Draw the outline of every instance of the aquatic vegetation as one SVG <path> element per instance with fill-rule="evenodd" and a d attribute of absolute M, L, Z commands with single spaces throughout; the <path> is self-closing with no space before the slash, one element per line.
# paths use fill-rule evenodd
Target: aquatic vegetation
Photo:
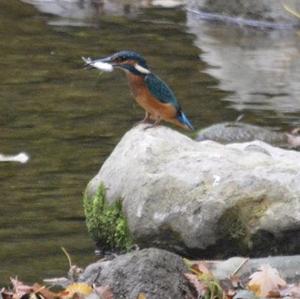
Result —
<path fill-rule="evenodd" d="M 132 245 L 132 239 L 130 235 L 126 218 L 122 210 L 122 206 L 121 199 L 110 205 L 106 202 L 106 189 L 104 184 L 101 184 L 97 192 L 93 197 L 89 197 L 85 194 L 83 201 L 88 231 L 92 238 L 100 248 L 107 249 L 129 250 Z"/>

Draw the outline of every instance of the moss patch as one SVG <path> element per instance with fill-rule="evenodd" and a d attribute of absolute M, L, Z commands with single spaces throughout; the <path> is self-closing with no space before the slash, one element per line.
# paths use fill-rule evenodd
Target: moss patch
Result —
<path fill-rule="evenodd" d="M 129 250 L 132 246 L 133 242 L 129 232 L 127 221 L 122 211 L 122 204 L 120 200 L 110 205 L 106 201 L 106 191 L 105 186 L 101 184 L 96 194 L 91 198 L 86 195 L 83 197 L 84 209 L 88 231 L 92 238 L 101 249 L 110 250 Z"/>
<path fill-rule="evenodd" d="M 229 241 L 240 250 L 243 252 L 247 252 L 252 247 L 251 232 L 255 228 L 267 209 L 269 204 L 266 198 L 262 197 L 261 199 L 254 201 L 250 198 L 241 202 L 237 205 L 229 209 L 224 213 L 219 222 L 219 231 L 221 236 Z"/>

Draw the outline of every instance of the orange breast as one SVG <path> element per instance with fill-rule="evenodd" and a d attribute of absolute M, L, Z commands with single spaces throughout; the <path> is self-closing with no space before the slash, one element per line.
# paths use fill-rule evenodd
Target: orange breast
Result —
<path fill-rule="evenodd" d="M 128 73 L 127 75 L 129 83 L 130 88 L 137 103 L 149 113 L 154 120 L 159 118 L 164 120 L 169 121 L 175 118 L 177 113 L 176 109 L 172 104 L 162 103 L 153 96 L 144 82 L 144 78 Z"/>

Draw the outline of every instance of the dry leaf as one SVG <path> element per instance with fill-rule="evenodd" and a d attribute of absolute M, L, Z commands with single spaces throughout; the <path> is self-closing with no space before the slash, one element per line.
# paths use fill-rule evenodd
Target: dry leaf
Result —
<path fill-rule="evenodd" d="M 27 293 L 22 296 L 21 299 L 45 299 L 40 293 L 36 293 L 32 291 L 29 293 Z"/>
<path fill-rule="evenodd" d="M 225 292 L 226 298 L 227 299 L 234 299 L 232 298 L 236 295 L 236 291 L 231 289 L 229 289 L 229 290 Z"/>
<path fill-rule="evenodd" d="M 1 295 L 2 299 L 12 299 L 13 297 L 13 293 L 3 288 L 1 291 Z"/>
<path fill-rule="evenodd" d="M 288 284 L 287 287 L 281 290 L 280 291 L 280 297 L 285 298 L 283 297 L 287 297 L 295 299 L 299 299 L 300 297 L 300 284 L 298 285 L 292 284 Z"/>
<path fill-rule="evenodd" d="M 203 261 L 197 261 L 192 264 L 191 268 L 193 271 L 194 272 L 198 272 L 200 274 L 211 274 L 211 273 L 208 269 L 206 265 Z"/>
<path fill-rule="evenodd" d="M 35 283 L 32 287 L 32 289 L 34 293 L 38 293 L 42 295 L 45 299 L 55 299 L 59 297 L 59 295 L 58 294 L 51 291 L 45 287 L 37 283 Z"/>
<path fill-rule="evenodd" d="M 300 285 L 296 286 L 292 286 L 290 289 L 290 294 L 292 297 L 293 298 L 298 298 L 296 299 L 300 298 Z"/>
<path fill-rule="evenodd" d="M 235 288 L 235 289 L 243 287 L 243 285 L 240 277 L 236 275 L 231 275 L 230 278 L 229 278 L 232 284 L 233 288 Z"/>
<path fill-rule="evenodd" d="M 95 292 L 102 298 L 100 299 L 113 299 L 113 294 L 111 288 L 108 286 L 101 286 L 99 287 L 94 287 Z"/>
<path fill-rule="evenodd" d="M 13 288 L 13 294 L 12 298 L 14 299 L 18 299 L 25 295 L 30 293 L 32 289 L 32 286 L 25 285 L 22 281 L 19 281 L 17 277 L 15 278 L 10 278 L 11 283 Z"/>
<path fill-rule="evenodd" d="M 85 283 L 74 283 L 70 285 L 64 290 L 64 291 L 60 293 L 60 297 L 64 299 L 68 299 L 73 298 L 75 294 L 79 295 L 80 298 L 80 295 L 86 296 L 90 295 L 93 291 L 92 287 L 89 284 Z"/>
<path fill-rule="evenodd" d="M 147 299 L 145 294 L 144 293 L 140 293 L 137 298 L 138 299 Z"/>
<path fill-rule="evenodd" d="M 197 293 L 197 297 L 201 298 L 202 297 L 207 293 L 208 289 L 206 284 L 198 279 L 197 275 L 189 273 L 185 273 L 184 275 L 195 289 Z"/>
<path fill-rule="evenodd" d="M 269 265 L 262 265 L 257 272 L 253 273 L 250 277 L 250 281 L 248 283 L 248 288 L 256 294 L 257 296 L 266 297 L 268 296 L 270 292 L 276 293 L 275 292 L 279 291 L 279 289 L 286 286 L 287 285 L 285 281 L 280 277 L 278 271 L 274 268 L 273 268 Z"/>

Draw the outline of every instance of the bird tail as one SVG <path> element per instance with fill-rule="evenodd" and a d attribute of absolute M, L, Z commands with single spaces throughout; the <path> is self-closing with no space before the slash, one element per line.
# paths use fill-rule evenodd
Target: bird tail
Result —
<path fill-rule="evenodd" d="M 191 130 L 194 130 L 194 127 L 193 126 L 185 114 L 181 111 L 180 110 L 177 116 L 178 121 L 182 124 L 187 128 Z"/>

